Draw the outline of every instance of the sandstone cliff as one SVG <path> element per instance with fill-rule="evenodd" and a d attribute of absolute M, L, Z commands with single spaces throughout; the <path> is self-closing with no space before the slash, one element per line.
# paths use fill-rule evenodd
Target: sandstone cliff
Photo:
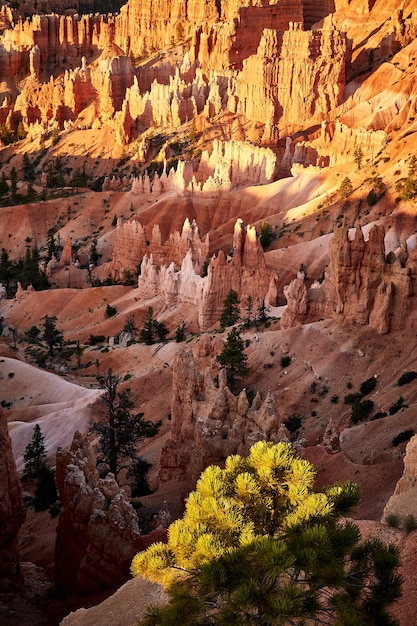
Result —
<path fill-rule="evenodd" d="M 0 407 L 0 473 L 1 477 L 0 484 L 0 581 L 2 588 L 19 580 L 18 531 L 25 518 L 25 512 L 23 504 L 21 484 L 17 473 L 5 417 Z"/>
<path fill-rule="evenodd" d="M 170 439 L 162 452 L 159 478 L 163 482 L 169 480 L 186 480 L 189 489 L 193 488 L 202 470 L 212 463 L 222 465 L 228 455 L 235 454 L 247 455 L 251 445 L 257 441 L 265 439 L 274 441 L 289 440 L 288 432 L 281 422 L 273 397 L 270 393 L 263 399 L 257 393 L 250 406 L 245 389 L 237 397 L 228 390 L 224 369 L 220 371 L 217 386 L 209 369 L 203 374 L 198 371 L 192 352 L 181 350 L 175 360 L 173 374 L 173 393 L 171 409 L 172 418 Z"/>

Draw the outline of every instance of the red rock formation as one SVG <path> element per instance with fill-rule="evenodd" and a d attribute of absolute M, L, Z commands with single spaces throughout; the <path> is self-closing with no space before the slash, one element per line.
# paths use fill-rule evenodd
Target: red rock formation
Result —
<path fill-rule="evenodd" d="M 384 509 L 382 520 L 383 521 L 391 514 L 399 515 L 403 520 L 407 515 L 411 515 L 417 517 L 416 495 L 417 489 L 417 437 L 415 436 L 407 443 L 406 452 L 404 459 L 404 472 L 397 484 L 393 494 L 387 503 Z"/>
<path fill-rule="evenodd" d="M 244 230 L 242 220 L 238 220 L 235 225 L 233 241 L 233 259 L 227 259 L 221 250 L 209 263 L 207 279 L 204 284 L 198 311 L 198 320 L 200 328 L 204 330 L 218 323 L 226 296 L 232 288 L 239 296 L 242 309 L 246 306 L 247 298 L 251 297 L 255 309 L 263 299 L 267 305 L 275 305 L 277 296 L 276 285 L 276 272 L 266 266 L 263 250 L 257 238 L 255 229 L 249 226 Z"/>
<path fill-rule="evenodd" d="M 87 594 L 104 587 L 111 587 L 125 581 L 128 577 L 131 560 L 138 549 L 144 549 L 141 542 L 137 515 L 111 473 L 104 479 L 100 479 L 96 467 L 96 457 L 86 437 L 76 432 L 70 450 L 58 449 L 56 459 L 56 480 L 62 505 L 57 531 L 55 558 L 56 584 L 62 590 L 78 591 Z"/>
<path fill-rule="evenodd" d="M 309 314 L 311 318 L 324 317 L 332 317 L 344 324 L 367 324 L 381 334 L 387 333 L 391 329 L 398 329 L 415 325 L 416 321 L 416 308 L 411 296 L 415 293 L 417 285 L 417 251 L 415 247 L 410 256 L 402 248 L 397 256 L 392 252 L 386 257 L 384 244 L 385 232 L 383 225 L 374 225 L 369 233 L 369 239 L 365 241 L 362 231 L 356 228 L 356 237 L 352 240 L 348 237 L 348 229 L 344 226 L 335 230 L 334 235 L 329 244 L 329 255 L 330 261 L 323 284 L 314 284 L 307 292 L 307 311 L 304 306 L 301 312 L 298 307 L 299 291 L 294 284 L 285 291 L 289 300 L 289 314 L 284 316 L 284 322 L 287 326 L 301 323 Z"/>
<path fill-rule="evenodd" d="M 177 231 L 171 233 L 168 239 L 162 244 L 161 234 L 158 226 L 154 225 L 150 242 L 148 239 L 146 229 L 136 220 L 125 222 L 118 220 L 112 262 L 110 267 L 113 277 L 117 280 L 123 280 L 127 272 L 136 274 L 138 266 L 147 254 L 145 266 L 149 265 L 149 257 L 152 256 L 152 266 L 154 262 L 156 268 L 173 263 L 180 268 L 188 251 L 190 250 L 192 263 L 197 265 L 196 272 L 200 272 L 202 264 L 207 257 L 209 249 L 209 241 L 208 234 L 203 242 L 200 238 L 199 231 L 194 221 L 191 225 L 187 217 L 184 223 L 181 234 Z"/>
<path fill-rule="evenodd" d="M 271 393 L 262 402 L 259 392 L 250 406 L 244 389 L 239 396 L 234 396 L 227 387 L 224 369 L 220 371 L 218 388 L 215 384 L 211 372 L 207 369 L 203 376 L 198 370 L 191 352 L 180 351 L 175 360 L 173 372 L 173 393 L 171 409 L 172 418 L 170 439 L 162 452 L 161 461 L 160 480 L 186 480 L 188 487 L 192 489 L 202 470 L 211 464 L 222 464 L 229 454 L 247 454 L 251 445 L 259 440 L 266 439 L 274 441 L 289 439 L 288 432 L 282 424 Z"/>
<path fill-rule="evenodd" d="M 72 238 L 68 237 L 67 236 L 62 252 L 60 262 L 61 260 L 61 263 L 67 266 L 72 264 L 73 260 Z"/>
<path fill-rule="evenodd" d="M 0 406 L 0 473 L 1 477 L 0 484 L 0 582 L 3 590 L 8 582 L 12 584 L 18 582 L 19 576 L 18 531 L 25 518 L 25 512 L 23 504 L 21 484 L 17 473 L 5 417 Z"/>

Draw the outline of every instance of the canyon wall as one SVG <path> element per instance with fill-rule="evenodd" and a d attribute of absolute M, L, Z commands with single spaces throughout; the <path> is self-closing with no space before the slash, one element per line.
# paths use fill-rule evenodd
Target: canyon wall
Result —
<path fill-rule="evenodd" d="M 224 370 L 219 371 L 217 386 L 209 368 L 203 374 L 198 371 L 192 352 L 182 350 L 177 355 L 173 369 L 173 393 L 171 411 L 172 418 L 170 439 L 162 451 L 159 477 L 162 482 L 170 480 L 186 481 L 188 489 L 193 489 L 200 474 L 210 464 L 222 465 L 227 457 L 232 454 L 247 455 L 250 447 L 257 441 L 267 439 L 275 442 L 289 439 L 289 433 L 282 424 L 273 397 L 270 393 L 263 399 L 257 393 L 250 406 L 245 389 L 237 397 L 231 393 L 226 384 L 226 375 Z M 212 345 L 208 347 L 215 351 L 216 347 Z M 211 343 L 217 341 L 210 338 Z"/>
<path fill-rule="evenodd" d="M 0 120 L 16 128 L 21 120 L 28 132 L 39 123 L 46 129 L 57 123 L 61 130 L 67 124 L 76 122 L 83 110 L 91 106 L 94 110 L 79 118 L 78 127 L 96 127 L 105 122 L 115 129 L 117 142 L 125 146 L 153 126 L 163 126 L 168 133 L 199 117 L 197 125 L 201 132 L 220 113 L 234 116 L 235 121 L 228 130 L 229 138 L 270 145 L 308 119 L 318 119 L 339 105 L 343 98 L 346 65 L 349 61 L 350 52 L 346 36 L 335 29 L 331 19 L 324 19 L 321 30 L 303 30 L 306 5 L 296 0 L 267 4 L 240 6 L 230 3 L 222 7 L 222 20 L 218 14 L 218 6 L 214 0 L 208 0 L 197 6 L 176 0 L 163 4 L 156 0 L 143 3 L 131 2 L 123 6 L 119 16 L 72 16 L 42 15 L 20 20 L 4 33 L 0 50 L 0 71 L 5 75 L 27 77 L 15 102 L 4 103 Z M 179 51 L 179 60 L 172 56 L 133 68 L 130 57 L 171 47 L 178 39 L 187 41 Z M 325 17 L 332 2 L 325 0 L 309 13 Z M 61 67 L 68 68 L 63 76 L 57 76 Z"/>
<path fill-rule="evenodd" d="M 25 510 L 23 504 L 21 483 L 17 474 L 16 467 L 13 455 L 10 437 L 8 433 L 7 423 L 1 407 L 0 408 L 0 532 L 0 585 L 2 589 L 19 581 L 18 532 L 25 518 Z"/>

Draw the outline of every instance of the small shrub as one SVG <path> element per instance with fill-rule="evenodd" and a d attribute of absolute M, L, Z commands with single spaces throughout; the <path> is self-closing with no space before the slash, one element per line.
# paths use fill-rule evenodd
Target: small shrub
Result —
<path fill-rule="evenodd" d="M 373 391 L 376 386 L 377 382 L 377 378 L 373 377 L 371 377 L 364 381 L 360 386 L 359 393 L 363 396 L 367 395 Z"/>
<path fill-rule="evenodd" d="M 405 518 L 403 523 L 404 527 L 407 533 L 411 532 L 417 529 L 417 522 L 413 514 L 408 514 Z"/>
<path fill-rule="evenodd" d="M 13 372 L 9 372 L 8 377 L 8 378 L 12 379 L 14 377 L 15 373 Z"/>
<path fill-rule="evenodd" d="M 398 380 L 397 385 L 400 386 L 407 384 L 417 378 L 417 372 L 415 371 L 409 371 L 404 373 L 403 373 Z"/>
<path fill-rule="evenodd" d="M 339 402 L 339 396 L 337 395 L 333 395 L 331 398 L 331 403 L 336 404 Z"/>
<path fill-rule="evenodd" d="M 378 197 L 374 189 L 371 189 L 368 194 L 366 199 L 368 206 L 374 206 L 376 203 L 378 199 Z"/>
<path fill-rule="evenodd" d="M 322 385 L 319 389 L 318 391 L 318 395 L 321 397 L 325 397 L 327 394 L 329 390 L 329 389 L 326 385 Z"/>
<path fill-rule="evenodd" d="M 356 402 L 360 401 L 362 397 L 361 394 L 357 393 L 349 393 L 351 394 L 347 394 L 344 398 L 344 404 L 348 405 L 352 405 Z"/>
<path fill-rule="evenodd" d="M 269 369 L 273 368 L 273 363 L 264 363 L 263 366 L 264 369 Z"/>
<path fill-rule="evenodd" d="M 400 396 L 397 401 L 390 406 L 389 410 L 389 414 L 392 415 L 396 414 L 401 408 L 406 408 L 407 406 L 404 402 L 404 397 Z"/>
<path fill-rule="evenodd" d="M 383 411 L 380 411 L 376 413 L 371 417 L 371 421 L 377 420 L 387 416 L 387 413 Z"/>
<path fill-rule="evenodd" d="M 392 446 L 395 447 L 399 445 L 400 443 L 407 442 L 414 436 L 415 432 L 413 429 L 408 429 L 406 430 L 401 432 L 394 436 L 392 440 Z"/>
<path fill-rule="evenodd" d="M 284 356 L 282 356 L 280 362 L 282 368 L 285 368 L 289 366 L 291 362 L 291 357 L 288 355 Z"/>
<path fill-rule="evenodd" d="M 88 341 L 89 345 L 94 346 L 105 342 L 106 341 L 106 337 L 103 335 L 96 335 L 90 334 L 89 339 Z"/>
<path fill-rule="evenodd" d="M 374 407 L 374 404 L 372 400 L 366 399 L 368 400 L 357 401 L 352 404 L 351 423 L 356 424 L 364 419 L 369 416 L 372 411 Z"/>
<path fill-rule="evenodd" d="M 400 516 L 395 513 L 391 513 L 387 515 L 385 519 L 387 524 L 392 528 L 399 528 L 400 524 Z"/>
<path fill-rule="evenodd" d="M 291 436 L 291 440 L 296 440 L 298 432 L 302 424 L 302 416 L 299 414 L 293 414 L 285 420 L 283 422 L 285 426 L 288 430 Z"/>
<path fill-rule="evenodd" d="M 107 304 L 105 313 L 106 317 L 111 317 L 115 316 L 117 312 L 117 308 Z"/>

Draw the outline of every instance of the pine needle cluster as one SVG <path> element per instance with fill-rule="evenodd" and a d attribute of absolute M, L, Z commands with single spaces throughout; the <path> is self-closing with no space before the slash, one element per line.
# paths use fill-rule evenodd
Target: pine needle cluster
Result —
<path fill-rule="evenodd" d="M 289 443 L 257 442 L 246 459 L 236 455 L 228 457 L 224 470 L 213 465 L 204 471 L 188 499 L 184 517 L 170 525 L 167 544 L 157 543 L 135 556 L 132 563 L 132 574 L 163 584 L 171 596 L 168 606 L 150 609 L 142 624 L 148 626 L 181 624 L 185 626 L 282 625 L 393 626 L 395 622 L 386 608 L 400 595 L 401 581 L 396 571 L 398 560 L 397 549 L 377 541 L 360 542 L 359 528 L 342 517 L 358 502 L 359 494 L 357 486 L 351 483 L 332 487 L 321 493 L 314 492 L 315 468 L 307 461 L 295 456 Z"/>

